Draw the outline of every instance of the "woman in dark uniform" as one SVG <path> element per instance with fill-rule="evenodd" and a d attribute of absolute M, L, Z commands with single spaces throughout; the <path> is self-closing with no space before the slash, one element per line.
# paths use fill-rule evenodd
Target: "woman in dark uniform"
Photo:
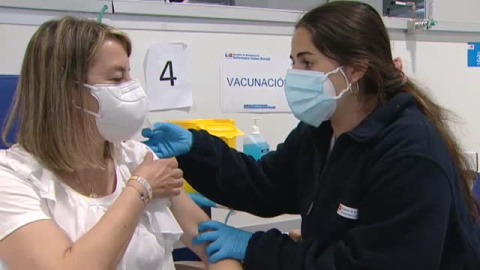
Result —
<path fill-rule="evenodd" d="M 199 229 L 204 232 L 193 243 L 212 242 L 207 250 L 212 261 L 227 257 L 243 260 L 245 269 L 390 269 L 408 270 L 419 269 L 479 269 L 480 239 L 475 220 L 478 210 L 469 188 L 465 158 L 448 125 L 447 112 L 426 95 L 424 91 L 395 67 L 387 31 L 378 13 L 369 4 L 341 1 L 323 5 L 306 13 L 298 23 L 292 40 L 291 55 L 293 69 L 287 72 L 285 93 L 293 114 L 301 121 L 282 144 L 259 161 L 229 148 L 223 141 L 203 131 L 187 130 L 169 123 L 157 123 L 154 130 L 144 130 L 150 140 L 146 142 L 160 157 L 177 156 L 179 166 L 192 186 L 207 197 L 223 205 L 264 217 L 271 217 L 286 213 L 302 215 L 302 241 L 296 242 L 276 229 L 253 234 L 215 222 L 204 223 Z"/>

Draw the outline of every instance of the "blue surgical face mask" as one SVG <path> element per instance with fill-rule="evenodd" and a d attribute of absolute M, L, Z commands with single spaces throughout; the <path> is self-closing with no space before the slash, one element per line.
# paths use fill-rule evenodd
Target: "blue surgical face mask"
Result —
<path fill-rule="evenodd" d="M 285 92 L 289 106 L 297 119 L 317 128 L 323 122 L 329 119 L 335 111 L 337 102 L 345 93 L 351 89 L 351 84 L 340 66 L 339 68 L 327 73 L 314 71 L 302 70 L 288 70 L 285 80 Z M 345 77 L 347 88 L 341 91 L 337 97 L 333 82 L 329 78 L 329 76 L 339 72 Z"/>

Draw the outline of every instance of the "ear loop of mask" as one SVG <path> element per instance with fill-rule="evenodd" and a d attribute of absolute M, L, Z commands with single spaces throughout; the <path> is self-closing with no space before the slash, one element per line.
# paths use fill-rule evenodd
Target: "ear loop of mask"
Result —
<path fill-rule="evenodd" d="M 84 108 L 82 108 L 79 106 L 75 104 L 74 106 L 78 109 L 84 111 L 86 113 L 96 117 L 101 118 L 101 115 L 97 113 L 96 113 Z"/>
<path fill-rule="evenodd" d="M 333 99 L 337 100 L 343 97 L 343 96 L 346 92 L 351 91 L 353 95 L 352 87 L 350 86 L 352 86 L 351 82 L 348 81 L 348 79 L 341 66 L 334 70 L 325 74 L 325 80 L 331 75 L 336 73 L 341 72 L 347 84 L 347 88 L 341 91 L 339 95 L 333 98 Z"/>
<path fill-rule="evenodd" d="M 101 118 L 101 115 L 97 113 L 91 111 L 87 109 L 83 108 L 79 106 L 73 101 L 74 106 L 78 109 L 84 111 L 86 113 L 98 118 Z M 95 90 L 90 86 L 91 85 L 86 84 L 83 85 L 89 89 L 89 91 Z M 96 99 L 91 93 L 89 94 Z"/>

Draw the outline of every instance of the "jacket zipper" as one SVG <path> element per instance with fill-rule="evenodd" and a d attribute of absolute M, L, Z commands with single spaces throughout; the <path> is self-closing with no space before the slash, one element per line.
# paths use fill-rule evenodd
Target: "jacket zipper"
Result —
<path fill-rule="evenodd" d="M 320 162 L 316 162 L 315 169 L 316 178 L 314 191 L 313 196 L 306 214 L 308 216 L 310 215 L 315 206 L 315 203 L 318 199 L 321 188 L 325 185 L 323 179 L 329 168 L 330 161 L 334 153 L 335 146 L 334 146 L 329 154 L 325 155 L 325 159 L 326 161 L 320 174 L 320 166 L 316 165 Z M 322 181 L 322 185 L 320 185 L 320 181 Z"/>

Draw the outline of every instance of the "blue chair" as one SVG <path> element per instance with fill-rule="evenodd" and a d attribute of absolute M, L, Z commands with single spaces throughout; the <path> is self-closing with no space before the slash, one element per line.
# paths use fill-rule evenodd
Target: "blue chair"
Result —
<path fill-rule="evenodd" d="M 472 191 L 475 198 L 480 202 L 480 174 L 478 174 L 477 178 L 474 184 Z"/>
<path fill-rule="evenodd" d="M 0 122 L 1 130 L 0 134 L 3 133 L 3 126 L 8 115 L 9 110 L 11 106 L 16 88 L 18 80 L 19 75 L 0 75 Z M 12 130 L 12 131 L 7 137 L 8 141 L 13 142 L 17 133 L 18 127 L 15 125 Z M 0 138 L 0 149 L 4 149 L 8 147 L 2 143 L 4 142 Z"/>

